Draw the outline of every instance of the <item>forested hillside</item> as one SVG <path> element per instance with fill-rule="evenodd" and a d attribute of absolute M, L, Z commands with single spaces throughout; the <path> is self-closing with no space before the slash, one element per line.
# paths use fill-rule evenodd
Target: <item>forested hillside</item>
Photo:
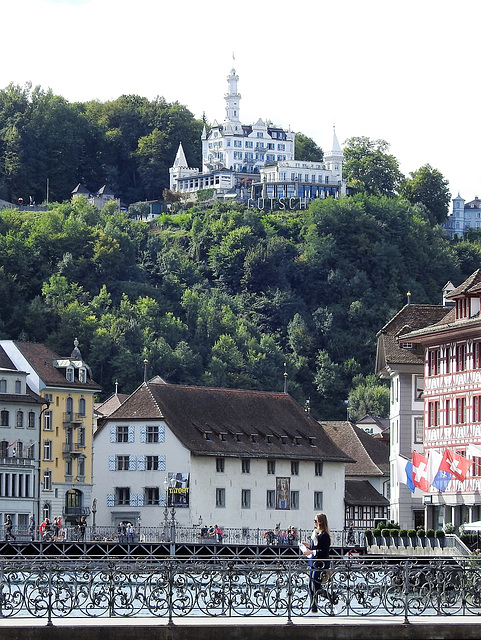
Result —
<path fill-rule="evenodd" d="M 413 303 L 441 303 L 441 289 L 449 278 L 457 285 L 481 264 L 479 239 L 449 242 L 440 227 L 431 225 L 424 206 L 412 205 L 402 198 L 359 194 L 348 199 L 315 201 L 308 210 L 266 213 L 237 204 L 218 204 L 211 208 L 196 207 L 159 218 L 154 225 L 136 221 L 119 212 L 111 202 L 101 213 L 79 196 L 71 203 L 55 204 L 45 213 L 6 211 L 0 213 L 0 337 L 45 342 L 62 355 L 70 354 L 74 337 L 78 337 L 82 354 L 108 395 L 117 379 L 122 392 L 132 391 L 142 380 L 144 359 L 148 359 L 148 375 L 161 374 L 168 382 L 274 390 L 283 390 L 285 362 L 290 392 L 302 403 L 309 397 L 314 414 L 325 419 L 345 417 L 345 401 L 354 377 L 373 372 L 376 331 L 405 304 L 408 289 Z"/>

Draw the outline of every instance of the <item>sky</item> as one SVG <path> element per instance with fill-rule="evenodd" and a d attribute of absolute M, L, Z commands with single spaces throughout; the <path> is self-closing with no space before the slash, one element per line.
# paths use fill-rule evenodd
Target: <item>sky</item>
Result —
<path fill-rule="evenodd" d="M 244 0 L 240 4 L 217 0 L 194 1 L 138 0 L 13 0 L 2 6 L 2 61 L 0 65 L 0 89 L 11 83 L 38 85 L 70 101 L 111 100 L 123 94 L 135 94 L 152 99 L 161 95 L 169 102 L 178 101 L 200 118 L 204 112 L 209 122 L 224 120 L 228 73 L 233 66 L 239 76 L 240 120 L 248 125 L 262 118 L 310 137 L 327 152 L 331 148 L 333 125 L 341 144 L 353 135 L 386 140 L 405 175 L 428 163 L 446 177 L 453 197 L 459 194 L 468 201 L 481 194 L 479 111 L 481 102 L 480 59 L 478 28 L 481 16 L 480 0 L 345 0 L 339 2 L 320 0 L 275 3 L 265 0 Z"/>

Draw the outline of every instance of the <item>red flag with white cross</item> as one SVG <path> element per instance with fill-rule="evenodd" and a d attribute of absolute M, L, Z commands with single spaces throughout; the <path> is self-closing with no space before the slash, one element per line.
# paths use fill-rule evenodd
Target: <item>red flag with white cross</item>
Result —
<path fill-rule="evenodd" d="M 427 478 L 427 472 L 428 458 L 420 454 L 413 450 L 412 465 L 412 474 L 413 482 L 414 486 L 420 489 L 425 492 L 429 491 L 430 484 Z"/>
<path fill-rule="evenodd" d="M 465 480 L 467 473 L 474 461 L 468 460 L 462 456 L 450 450 L 446 449 L 443 456 L 439 469 L 450 473 L 462 482 Z"/>

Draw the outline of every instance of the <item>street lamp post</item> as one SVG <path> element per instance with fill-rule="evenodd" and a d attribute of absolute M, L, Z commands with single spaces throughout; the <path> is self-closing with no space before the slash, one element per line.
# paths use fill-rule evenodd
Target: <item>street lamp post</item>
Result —
<path fill-rule="evenodd" d="M 171 544 L 171 555 L 174 555 L 174 550 L 176 531 L 176 526 L 175 517 L 176 513 L 173 492 L 170 492 L 171 499 L 170 500 L 170 523 L 169 520 L 169 513 L 168 509 L 169 505 L 169 488 L 171 489 L 175 488 L 176 480 L 175 476 L 173 474 L 170 479 L 166 478 L 164 482 L 165 492 L 166 490 L 166 496 L 164 512 L 164 538 L 168 537 Z M 168 533 L 170 527 L 170 536 Z"/>
<path fill-rule="evenodd" d="M 96 530 L 96 520 L 97 504 L 97 500 L 95 497 L 92 502 L 92 514 L 93 518 L 92 527 L 92 533 L 95 534 Z"/>

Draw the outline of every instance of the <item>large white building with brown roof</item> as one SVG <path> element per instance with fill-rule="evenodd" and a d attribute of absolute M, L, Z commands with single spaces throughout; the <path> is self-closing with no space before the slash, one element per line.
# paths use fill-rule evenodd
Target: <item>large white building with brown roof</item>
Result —
<path fill-rule="evenodd" d="M 1 340 L 0 345 L 11 361 L 19 370 L 27 372 L 29 387 L 49 403 L 48 409 L 43 412 L 39 439 L 40 471 L 40 511 L 37 518 L 63 516 L 63 522 L 73 524 L 82 515 L 90 516 L 92 497 L 92 463 L 93 407 L 95 393 L 101 392 L 101 387 L 92 379 L 90 368 L 83 360 L 76 339 L 70 356 L 61 357 L 43 344 L 6 340 Z"/>
<path fill-rule="evenodd" d="M 281 527 L 311 528 L 314 514 L 319 511 L 326 511 L 333 529 L 342 529 L 344 522 L 344 467 L 353 460 L 337 447 L 318 423 L 287 394 L 228 389 L 218 389 L 165 384 L 157 379 L 143 384 L 98 427 L 94 438 L 95 492 L 98 500 L 97 523 L 101 525 L 115 525 L 122 521 L 138 522 L 140 517 L 143 526 L 161 526 L 166 500 L 176 505 L 176 520 L 183 526 L 192 526 L 200 521 L 225 527 L 270 528 L 279 523 Z"/>
<path fill-rule="evenodd" d="M 400 455 L 411 461 L 413 450 L 423 453 L 424 406 L 423 402 L 424 384 L 424 353 L 422 347 L 408 341 L 400 341 L 399 336 L 404 333 L 427 326 L 441 320 L 449 311 L 448 307 L 440 305 L 407 304 L 377 333 L 376 374 L 390 381 L 390 460 L 391 464 L 390 479 L 390 518 L 400 524 L 402 528 L 413 528 L 417 526 L 424 526 L 424 507 L 421 493 L 417 489 L 414 496 L 406 485 L 401 482 L 398 474 L 397 463 Z"/>

